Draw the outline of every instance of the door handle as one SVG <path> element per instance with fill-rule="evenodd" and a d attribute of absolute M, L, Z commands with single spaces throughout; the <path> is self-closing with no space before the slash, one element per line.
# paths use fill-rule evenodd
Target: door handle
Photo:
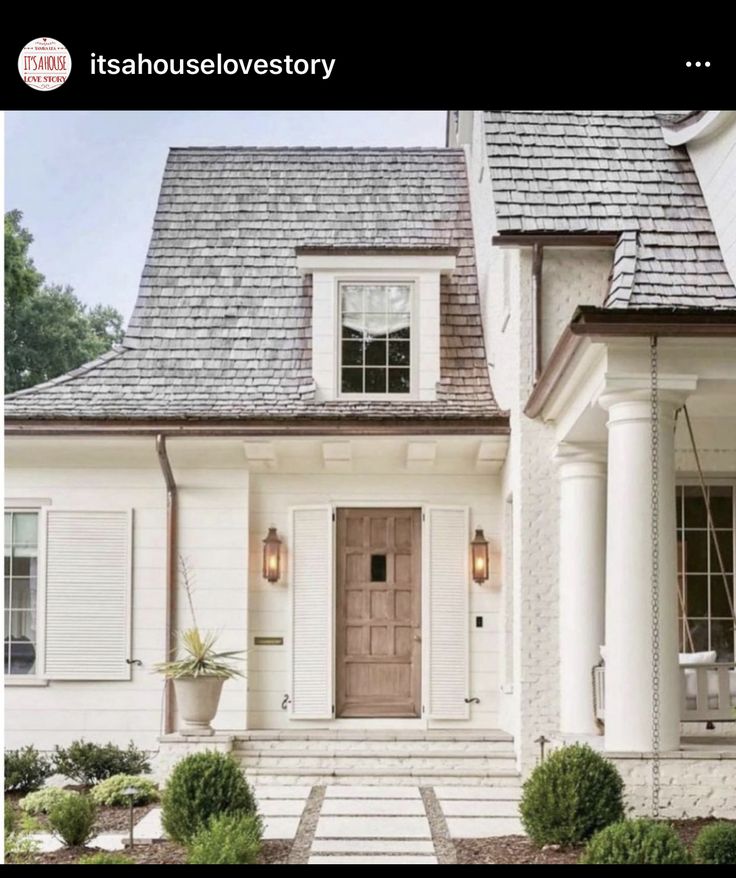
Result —
<path fill-rule="evenodd" d="M 417 642 L 421 642 L 421 638 L 422 639 L 420 634 L 415 634 L 414 637 L 414 641 Z"/>

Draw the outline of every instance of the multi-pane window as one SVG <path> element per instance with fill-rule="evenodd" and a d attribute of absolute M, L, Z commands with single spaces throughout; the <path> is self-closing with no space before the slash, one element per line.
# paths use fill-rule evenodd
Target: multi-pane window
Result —
<path fill-rule="evenodd" d="M 709 524 L 706 506 L 700 485 L 688 485 L 677 488 L 677 528 L 680 649 L 684 652 L 715 650 L 717 661 L 734 661 L 734 620 L 732 612 L 734 600 L 734 487 L 729 485 L 707 485 L 708 503 L 712 514 L 713 528 Z M 725 569 L 725 577 L 720 565 L 717 546 Z"/>
<path fill-rule="evenodd" d="M 344 283 L 340 286 L 341 344 L 340 386 L 342 394 L 407 394 L 411 392 L 411 297 L 412 289 L 410 284 L 386 284 Z"/>
<path fill-rule="evenodd" d="M 34 512 L 5 512 L 5 608 L 4 673 L 12 675 L 32 674 L 36 671 L 37 600 L 38 514 Z"/>

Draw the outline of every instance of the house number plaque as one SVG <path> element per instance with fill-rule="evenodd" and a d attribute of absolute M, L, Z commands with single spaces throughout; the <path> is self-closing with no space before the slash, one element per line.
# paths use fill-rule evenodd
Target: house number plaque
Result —
<path fill-rule="evenodd" d="M 282 646 L 284 642 L 283 637 L 254 636 L 254 645 L 259 646 Z"/>

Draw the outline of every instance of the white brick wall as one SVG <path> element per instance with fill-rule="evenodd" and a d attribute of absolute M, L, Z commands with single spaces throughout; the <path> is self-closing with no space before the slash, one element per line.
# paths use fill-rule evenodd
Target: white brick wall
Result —
<path fill-rule="evenodd" d="M 721 756 L 715 753 L 699 754 L 697 758 L 682 758 L 683 754 L 678 753 L 672 758 L 665 756 L 660 759 L 661 790 L 660 794 L 661 816 L 673 819 L 703 817 L 714 817 L 736 819 L 736 753 Z M 624 779 L 626 803 L 638 817 L 651 814 L 651 760 L 634 757 L 611 757 Z"/>
<path fill-rule="evenodd" d="M 527 771 L 535 762 L 539 749 L 533 740 L 542 734 L 550 737 L 558 728 L 559 701 L 558 598 L 558 475 L 552 460 L 556 445 L 552 427 L 528 418 L 522 413 L 533 384 L 533 323 L 530 249 L 502 251 L 490 245 L 496 230 L 491 182 L 487 167 L 482 122 L 476 117 L 468 150 L 468 172 L 488 355 L 493 388 L 500 405 L 510 410 L 512 436 L 503 478 L 503 497 L 513 495 L 514 541 L 513 574 L 503 587 L 514 586 L 509 611 L 513 619 L 513 692 L 502 696 L 501 715 L 507 728 L 517 736 L 521 767 Z M 609 250 L 545 250 L 543 272 L 543 354 L 547 357 L 578 304 L 601 304 L 605 294 L 612 256 Z"/>

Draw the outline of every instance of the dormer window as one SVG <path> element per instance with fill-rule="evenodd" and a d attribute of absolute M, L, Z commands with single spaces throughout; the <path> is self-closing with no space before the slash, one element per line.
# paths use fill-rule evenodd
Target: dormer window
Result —
<path fill-rule="evenodd" d="M 300 246 L 296 252 L 298 272 L 311 279 L 312 367 L 316 399 L 321 402 L 345 400 L 353 404 L 372 401 L 436 401 L 440 372 L 440 299 L 441 277 L 455 271 L 456 249 L 380 249 Z"/>
<path fill-rule="evenodd" d="M 366 394 L 411 394 L 412 331 L 412 283 L 340 283 L 341 327 L 340 383 L 341 395 Z"/>

